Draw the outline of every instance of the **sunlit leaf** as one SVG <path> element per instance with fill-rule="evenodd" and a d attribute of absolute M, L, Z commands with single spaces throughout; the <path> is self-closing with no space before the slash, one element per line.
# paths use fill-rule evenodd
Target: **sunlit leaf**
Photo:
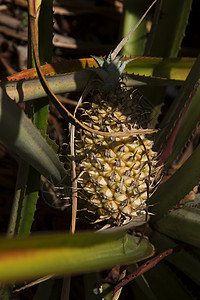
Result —
<path fill-rule="evenodd" d="M 129 57 L 124 57 L 124 60 L 133 59 L 128 65 L 126 65 L 125 71 L 130 74 L 134 73 L 143 76 L 154 76 L 167 78 L 177 80 L 185 80 L 195 60 L 194 58 L 171 58 L 149 57 L 139 57 L 131 56 Z M 41 67 L 43 72 L 45 76 L 52 75 L 61 74 L 75 72 L 83 70 L 87 68 L 93 68 L 98 66 L 93 58 L 82 58 L 84 59 L 68 60 L 62 60 L 60 63 L 59 61 L 52 64 L 46 64 Z M 37 77 L 37 72 L 35 68 L 25 70 L 7 77 L 6 80 L 11 81 L 25 79 L 31 79 Z"/>
<path fill-rule="evenodd" d="M 20 280 L 34 278 L 50 274 L 60 275 L 68 273 L 73 274 L 98 270 L 106 269 L 116 264 L 124 264 L 139 261 L 153 255 L 153 247 L 148 241 L 144 239 L 138 244 L 139 238 L 125 234 L 123 230 L 118 232 L 98 233 L 81 233 L 73 235 L 66 234 L 46 235 L 34 236 L 26 238 L 16 238 L 11 240 L 5 239 L 0 239 L 0 282 L 8 282 L 14 280 Z"/>

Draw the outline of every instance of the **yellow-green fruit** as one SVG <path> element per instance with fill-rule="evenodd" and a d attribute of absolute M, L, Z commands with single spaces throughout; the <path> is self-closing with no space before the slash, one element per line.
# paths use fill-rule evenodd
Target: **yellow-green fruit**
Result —
<path fill-rule="evenodd" d="M 76 155 L 79 160 L 79 175 L 78 180 L 85 193 L 86 200 L 94 205 L 98 211 L 100 219 L 113 218 L 116 224 L 121 225 L 146 213 L 147 201 L 148 194 L 150 194 L 154 185 L 157 171 L 156 166 L 157 163 L 156 158 L 157 154 L 152 149 L 153 141 L 143 134 L 137 135 L 130 135 L 126 137 L 106 137 L 88 132 L 83 130 L 76 141 Z M 105 93 L 96 92 L 93 97 L 88 109 L 84 109 L 81 117 L 83 122 L 89 127 L 99 131 L 111 132 L 129 131 L 129 130 L 145 128 L 147 120 L 146 113 L 140 104 L 140 100 L 134 92 L 119 88 L 113 92 Z"/>

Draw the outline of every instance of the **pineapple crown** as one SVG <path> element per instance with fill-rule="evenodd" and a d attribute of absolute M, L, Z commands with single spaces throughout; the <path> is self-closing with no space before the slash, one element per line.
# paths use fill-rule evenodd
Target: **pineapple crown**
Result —
<path fill-rule="evenodd" d="M 145 17 L 154 4 L 158 1 L 154 0 L 154 1 L 149 7 L 137 23 L 128 34 L 127 36 L 123 38 L 114 50 L 114 51 L 109 54 L 107 58 L 107 59 L 96 57 L 98 56 L 92 56 L 97 63 L 99 67 L 94 69 L 93 69 L 100 78 L 102 81 L 100 87 L 99 85 L 100 90 L 102 90 L 106 92 L 113 90 L 119 87 L 120 83 L 120 80 L 122 76 L 122 73 L 129 62 L 133 60 L 134 59 L 130 59 L 122 62 L 123 57 L 122 56 L 115 59 L 115 58 L 121 50 L 128 40 L 132 34 L 137 28 Z"/>
<path fill-rule="evenodd" d="M 112 54 L 110 51 L 110 53 L 106 59 L 95 56 L 91 57 L 97 62 L 98 66 L 98 68 L 93 69 L 98 76 L 99 76 L 102 81 L 101 86 L 100 84 L 100 89 L 106 92 L 109 91 L 116 89 L 120 84 L 120 80 L 122 76 L 122 74 L 126 66 L 129 62 L 133 60 L 134 59 L 129 59 L 125 61 L 121 61 L 123 60 L 123 56 L 117 57 L 116 59 L 112 59 Z"/>

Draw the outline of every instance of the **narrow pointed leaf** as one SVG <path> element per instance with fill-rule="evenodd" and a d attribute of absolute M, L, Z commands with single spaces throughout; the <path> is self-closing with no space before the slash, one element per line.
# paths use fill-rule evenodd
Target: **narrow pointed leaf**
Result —
<path fill-rule="evenodd" d="M 191 58 L 166 58 L 146 57 L 137 57 L 136 59 L 129 63 L 126 67 L 125 71 L 130 74 L 131 73 L 137 74 L 139 75 L 163 77 L 165 78 L 177 80 L 185 80 L 191 69 L 194 63 L 195 59 Z M 125 58 L 128 59 L 130 58 Z"/>
<path fill-rule="evenodd" d="M 43 64 L 47 61 L 51 62 L 52 51 L 53 23 L 52 4 L 52 0 L 45 0 L 41 1 L 35 0 L 29 0 L 28 2 L 30 14 L 36 14 L 39 19 L 38 25 L 36 29 L 38 34 L 37 35 L 39 38 L 39 46 L 40 58 Z M 18 212 L 18 221 L 16 225 L 16 233 L 21 236 L 26 235 L 30 233 L 33 221 L 37 203 L 40 184 L 40 180 L 41 174 L 36 170 L 34 166 L 29 166 L 28 178 L 25 187 L 26 187 L 24 197 L 20 199 L 21 201 Z M 33 123 L 40 132 L 43 137 L 47 136 L 46 135 L 47 123 L 49 107 L 48 106 L 49 101 L 47 97 L 45 98 L 40 98 L 40 101 L 33 101 L 31 109 L 29 103 L 26 103 L 26 112 L 31 111 L 30 115 L 32 115 Z M 32 49 L 32 40 L 30 30 L 28 30 L 29 37 L 28 40 L 28 62 L 27 66 L 35 66 L 34 61 Z M 19 199 L 14 199 L 13 205 L 15 206 L 15 201 Z M 23 177 L 23 173 L 17 175 Z M 29 17 L 29 28 L 30 26 L 30 15 Z M 34 8 L 37 11 L 33 11 Z"/>
<path fill-rule="evenodd" d="M 24 113 L 0 88 L 0 140 L 11 150 L 17 154 L 32 166 L 39 172 L 46 177 L 51 177 L 55 184 L 59 182 L 67 175 L 65 170 L 59 161 L 57 156 L 46 142 L 45 140 Z"/>
<path fill-rule="evenodd" d="M 37 14 L 40 8 L 42 0 L 29 0 L 29 14 L 34 17 L 36 17 Z"/>
<path fill-rule="evenodd" d="M 157 87 L 160 86 L 165 86 L 165 87 L 169 85 L 172 86 L 180 86 L 182 85 L 184 81 L 180 80 L 177 80 L 153 76 L 145 76 L 133 74 L 128 74 L 130 75 L 125 76 L 126 80 L 125 82 L 127 86 L 136 86 L 134 85 L 141 86 L 145 86 L 145 85 Z"/>
<path fill-rule="evenodd" d="M 170 107 L 161 124 L 160 125 L 160 129 L 161 129 L 159 133 L 156 137 L 155 146 L 156 149 L 159 149 L 170 135 L 171 134 L 181 115 L 184 110 L 184 108 L 189 100 L 189 97 L 193 91 L 196 83 L 200 76 L 200 67 L 199 69 L 200 61 L 200 55 L 199 55 L 194 64 L 185 82 L 179 92 L 177 96 Z"/>
<path fill-rule="evenodd" d="M 151 46 L 146 55 L 150 56 L 175 57 L 177 56 L 180 47 L 182 42 L 187 24 L 190 11 L 192 3 L 192 0 L 169 0 L 165 1 L 162 1 L 160 9 L 160 14 L 152 36 L 150 35 L 152 42 Z"/>
<path fill-rule="evenodd" d="M 126 65 L 126 71 L 129 73 L 133 73 L 140 75 L 130 84 L 139 85 L 145 84 L 144 81 L 144 76 L 147 76 L 147 84 L 148 82 L 148 76 L 152 76 L 155 68 L 158 76 L 162 78 L 176 80 L 185 80 L 194 62 L 194 59 L 185 59 L 187 58 L 178 59 L 145 58 L 140 57 Z M 44 97 L 46 94 L 42 87 L 38 78 L 34 78 L 37 74 L 35 68 L 12 75 L 7 78 L 8 82 L 2 82 L 1 86 L 11 98 L 17 102 L 21 102 L 37 98 Z M 89 70 L 85 70 L 72 73 L 46 77 L 47 81 L 54 93 L 60 93 L 78 91 L 82 91 L 90 80 L 94 77 L 94 73 Z M 55 69 L 59 74 L 65 67 L 72 71 L 84 69 L 89 66 L 91 67 L 95 65 L 95 61 L 92 59 L 79 59 L 81 60 L 67 61 L 55 66 L 47 64 L 41 68 L 45 75 L 55 75 Z M 29 78 L 29 76 L 33 79 L 25 80 Z M 161 81 L 163 82 L 170 83 L 163 80 Z M 156 83 L 155 80 L 152 79 Z"/>
<path fill-rule="evenodd" d="M 92 72 L 89 70 L 85 70 L 79 72 L 62 75 L 58 75 L 46 77 L 46 79 L 50 87 L 55 94 L 60 93 L 70 92 L 77 91 L 81 91 L 85 88 L 89 81 L 95 78 L 94 72 Z M 9 96 L 9 97 L 17 102 L 22 102 L 40 98 L 45 96 L 46 94 L 42 87 L 40 82 L 38 78 L 33 79 L 16 81 L 9 82 L 2 84 L 3 88 Z M 147 77 L 143 75 L 130 75 L 125 77 L 125 82 L 127 86 L 144 86 L 148 85 L 157 86 L 178 85 L 182 85 L 183 82 L 182 79 L 173 79 L 162 77 Z M 34 90 L 34 93 L 31 91 Z"/>
<path fill-rule="evenodd" d="M 200 100 L 199 102 L 200 96 L 200 88 L 198 87 L 196 92 L 194 89 L 194 96 L 191 97 L 191 103 L 190 103 L 188 108 L 184 115 L 183 119 L 182 119 L 175 138 L 174 141 L 171 155 L 170 156 L 167 160 L 167 165 L 169 165 L 169 167 L 182 151 L 186 144 L 189 140 L 193 133 L 200 119 Z"/>
<path fill-rule="evenodd" d="M 123 36 L 125 37 L 130 32 L 131 28 L 134 28 L 137 23 L 140 19 L 142 15 L 148 7 L 149 5 L 149 1 L 147 0 L 141 2 L 140 0 L 133 1 L 131 0 L 127 0 L 125 3 L 124 9 L 123 30 Z M 146 30 L 147 32 L 146 23 L 147 23 L 146 18 L 135 31 L 131 36 L 128 41 L 124 46 L 122 49 L 122 54 L 127 56 L 134 55 L 143 55 L 145 46 Z"/>
<path fill-rule="evenodd" d="M 200 161 L 200 146 L 198 146 L 192 154 L 187 160 L 167 181 L 160 185 L 156 191 L 150 199 L 150 203 L 152 206 L 149 210 L 155 214 L 151 219 L 151 222 L 154 223 L 158 220 L 164 215 L 168 213 L 169 209 L 172 209 L 174 205 L 175 205 L 187 194 L 194 188 L 194 186 L 198 184 L 200 180 L 200 167 L 199 169 Z"/>
<path fill-rule="evenodd" d="M 129 57 L 124 57 L 123 60 L 134 59 L 126 66 L 125 71 L 130 74 L 132 73 L 140 75 L 151 76 L 155 75 L 159 77 L 163 77 L 171 79 L 181 80 L 185 80 L 195 60 L 194 58 L 171 58 L 149 57 L 138 57 L 133 56 Z M 44 75 L 49 76 L 53 76 L 53 75 L 80 71 L 89 68 L 99 67 L 93 58 L 82 58 L 84 59 L 70 60 L 62 60 L 61 62 L 57 62 L 53 64 L 46 64 L 41 67 Z M 25 79 L 32 79 L 37 77 L 37 72 L 35 68 L 25 70 L 7 77 L 5 81 L 11 81 Z"/>

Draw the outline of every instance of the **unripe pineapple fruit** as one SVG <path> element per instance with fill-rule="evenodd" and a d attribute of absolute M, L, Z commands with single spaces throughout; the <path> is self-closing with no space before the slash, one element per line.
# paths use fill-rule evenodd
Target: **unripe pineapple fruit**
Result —
<path fill-rule="evenodd" d="M 146 128 L 147 124 L 147 115 L 140 103 L 140 99 L 137 94 L 132 90 L 127 90 L 124 86 L 120 86 L 119 79 L 124 67 L 119 58 L 113 68 L 113 62 L 103 61 L 100 67 L 97 71 L 103 81 L 103 85 L 98 90 L 92 91 L 92 99 L 91 104 L 87 104 L 88 108 L 83 108 L 81 118 L 83 123 L 94 130 L 112 133 L 121 132 L 127 132 L 127 136 L 120 137 L 105 137 L 82 129 L 79 133 L 76 142 L 76 155 L 79 161 L 78 167 L 79 171 L 78 180 L 84 192 L 86 200 L 94 205 L 99 215 L 99 219 L 107 219 L 112 218 L 115 224 L 119 225 L 124 224 L 146 213 L 147 203 L 147 199 L 153 188 L 157 171 L 156 166 L 157 163 L 156 158 L 157 154 L 152 150 L 153 142 L 144 134 L 128 134 L 129 130 Z M 113 78 L 109 66 L 115 71 Z M 112 91 L 108 91 L 111 86 Z"/>

